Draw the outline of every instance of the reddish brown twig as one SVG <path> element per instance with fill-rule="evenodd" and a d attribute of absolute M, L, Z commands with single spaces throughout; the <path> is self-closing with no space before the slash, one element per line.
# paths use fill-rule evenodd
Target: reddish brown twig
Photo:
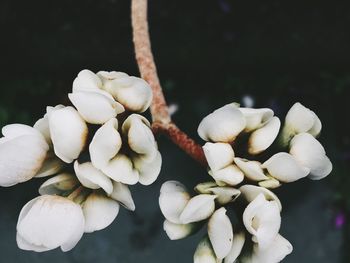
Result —
<path fill-rule="evenodd" d="M 154 133 L 161 133 L 166 135 L 185 152 L 193 158 L 203 165 L 207 164 L 201 145 L 199 145 L 176 126 L 171 120 L 166 101 L 159 80 L 156 67 L 151 49 L 150 36 L 149 36 L 147 16 L 147 0 L 132 0 L 131 13 L 132 20 L 133 38 L 136 58 L 140 73 L 142 78 L 146 80 L 151 86 L 153 93 L 153 100 L 150 109 L 153 121 L 153 129 Z"/>

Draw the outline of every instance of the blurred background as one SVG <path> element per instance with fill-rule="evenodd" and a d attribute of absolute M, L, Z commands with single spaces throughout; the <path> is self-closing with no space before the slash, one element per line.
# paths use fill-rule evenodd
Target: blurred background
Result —
<path fill-rule="evenodd" d="M 349 262 L 350 226 L 348 221 L 350 206 L 350 176 L 349 172 L 350 146 L 349 104 L 350 94 L 350 33 L 350 3 L 346 1 L 253 0 L 237 1 L 225 0 L 189 1 L 181 0 L 171 1 L 149 0 L 150 25 L 153 49 L 160 77 L 168 102 L 179 106 L 174 118 L 178 125 L 200 142 L 195 130 L 201 119 L 211 111 L 229 102 L 251 103 L 255 107 L 271 107 L 281 119 L 294 102 L 298 101 L 314 110 L 323 122 L 323 130 L 320 139 L 334 165 L 333 174 L 321 181 L 303 180 L 284 186 L 277 191 L 284 206 L 281 233 L 294 245 L 294 252 L 283 262 Z M 0 126 L 15 122 L 30 124 L 44 114 L 46 105 L 69 104 L 67 95 L 78 72 L 85 68 L 95 71 L 104 70 L 124 71 L 132 75 L 139 75 L 133 52 L 130 19 L 130 0 L 74 0 L 46 1 L 0 0 Z M 105 230 L 86 235 L 72 252 L 66 253 L 57 250 L 40 254 L 22 251 L 17 248 L 15 238 L 17 217 L 22 206 L 38 194 L 36 189 L 44 181 L 38 179 L 10 188 L 0 188 L 0 240 L 1 262 L 186 262 L 192 262 L 192 255 L 203 232 L 181 241 L 169 241 L 162 229 L 163 219 L 157 203 L 161 183 L 170 179 L 180 180 L 190 188 L 199 182 L 209 179 L 205 171 L 164 138 L 159 138 L 159 144 L 164 157 L 164 164 L 158 182 L 149 187 L 132 186 L 137 211 L 132 214 L 123 209 L 114 223 Z"/>

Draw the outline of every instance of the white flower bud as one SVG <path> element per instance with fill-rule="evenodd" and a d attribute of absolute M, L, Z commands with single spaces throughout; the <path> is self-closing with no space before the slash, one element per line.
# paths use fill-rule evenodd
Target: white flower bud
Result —
<path fill-rule="evenodd" d="M 67 191 L 70 191 L 74 189 L 79 183 L 79 182 L 76 177 L 71 174 L 66 173 L 62 173 L 49 179 L 42 184 L 39 188 L 39 193 L 42 195 L 59 195 Z"/>
<path fill-rule="evenodd" d="M 242 171 L 235 165 L 230 165 L 222 169 L 215 171 L 209 171 L 209 173 L 215 180 L 218 185 L 222 186 L 226 185 L 230 185 L 234 186 L 239 184 L 240 183 L 244 180 L 244 175 Z"/>
<path fill-rule="evenodd" d="M 282 208 L 282 205 L 278 197 L 271 191 L 263 187 L 261 187 L 253 185 L 247 185 L 249 184 L 245 185 L 244 185 L 239 188 L 242 197 L 243 196 L 249 204 L 251 202 L 260 194 L 262 194 L 264 195 L 266 200 L 271 201 L 276 201 L 277 204 L 281 212 Z"/>
<path fill-rule="evenodd" d="M 126 76 L 122 77 L 119 75 L 118 77 L 104 82 L 103 88 L 107 91 L 119 102 L 127 109 L 134 112 L 143 112 L 147 110 L 151 103 L 153 97 L 151 88 L 148 83 L 144 80 L 140 78 L 131 76 Z"/>
<path fill-rule="evenodd" d="M 273 117 L 274 113 L 271 109 L 265 108 L 256 109 L 254 108 L 239 108 L 239 109 L 243 114 L 246 120 L 246 123 L 245 132 L 249 132 L 257 129 L 264 125 L 266 123 Z"/>
<path fill-rule="evenodd" d="M 278 234 L 268 248 L 264 250 L 259 247 L 258 245 L 254 245 L 252 255 L 245 261 L 243 262 L 248 263 L 265 263 L 267 262 L 276 263 L 280 262 L 288 255 L 293 251 L 293 248 L 289 241 L 283 237 L 279 234 Z"/>
<path fill-rule="evenodd" d="M 269 179 L 262 181 L 258 182 L 258 185 L 262 187 L 270 189 L 274 189 L 280 187 L 281 185 L 281 183 L 276 179 L 272 177 L 269 177 Z"/>
<path fill-rule="evenodd" d="M 81 207 L 68 199 L 59 196 L 43 195 L 32 200 L 23 207 L 19 216 L 17 227 L 17 243 L 19 247 L 24 250 L 30 250 L 38 252 L 48 251 L 60 247 L 64 251 L 68 251 L 72 249 L 81 238 L 84 232 L 84 216 Z"/>
<path fill-rule="evenodd" d="M 163 228 L 170 240 L 177 240 L 182 239 L 190 235 L 198 229 L 198 225 L 197 223 L 187 224 L 175 224 L 167 220 L 165 220 L 163 224 Z"/>
<path fill-rule="evenodd" d="M 95 91 L 102 88 L 102 82 L 101 80 L 96 74 L 89 70 L 85 69 L 85 70 L 80 71 L 77 76 L 73 82 L 73 92 L 82 91 Z"/>
<path fill-rule="evenodd" d="M 152 158 L 148 158 L 144 156 L 137 156 L 132 159 L 135 168 L 138 172 L 139 174 L 139 183 L 143 184 L 144 185 L 149 185 L 155 182 L 160 172 L 162 163 L 162 159 L 161 155 L 159 151 L 157 151 L 155 156 Z"/>
<path fill-rule="evenodd" d="M 87 126 L 85 122 L 78 113 L 73 107 L 66 107 L 62 108 L 53 108 L 50 110 L 48 112 L 49 125 L 51 138 L 55 154 L 62 160 L 67 163 L 71 163 L 79 156 L 85 145 L 87 137 L 88 131 Z"/>
<path fill-rule="evenodd" d="M 220 209 L 216 210 L 210 218 L 208 222 L 208 235 L 213 248 L 217 258 L 222 259 L 226 257 L 229 253 L 231 249 L 232 245 L 233 237 L 233 232 L 232 225 L 229 218 L 226 214 L 226 210 L 223 206 Z"/>
<path fill-rule="evenodd" d="M 147 119 L 140 115 L 136 114 L 132 114 L 125 120 L 122 126 L 122 133 L 127 136 L 129 145 L 132 150 L 138 154 L 141 154 L 151 156 L 151 158 L 157 154 L 157 145 L 153 134 L 150 128 L 150 124 Z"/>
<path fill-rule="evenodd" d="M 224 106 L 216 110 L 204 118 L 199 125 L 198 129 L 198 133 L 201 138 L 206 141 L 221 142 L 232 142 L 237 136 L 241 131 L 243 131 L 246 125 L 246 121 L 241 111 L 238 109 L 236 104 L 232 103 Z"/>
<path fill-rule="evenodd" d="M 112 181 L 102 172 L 93 166 L 91 162 L 87 162 L 79 165 L 78 161 L 75 161 L 74 166 L 74 170 L 76 174 L 77 177 L 83 186 L 84 186 L 91 189 L 97 189 L 102 188 L 108 195 L 112 193 L 113 189 Z"/>
<path fill-rule="evenodd" d="M 215 204 L 214 199 L 218 196 L 205 194 L 200 194 L 190 199 L 183 210 L 180 216 L 180 221 L 182 224 L 186 224 L 200 221 L 209 218 L 214 211 L 215 209 Z"/>
<path fill-rule="evenodd" d="M 261 163 L 257 161 L 251 161 L 241 158 L 234 158 L 234 160 L 236 164 L 243 172 L 245 176 L 249 179 L 254 181 L 258 181 L 267 180 L 268 178 L 264 173 L 261 167 Z"/>
<path fill-rule="evenodd" d="M 221 205 L 225 205 L 231 202 L 232 202 L 239 197 L 240 193 L 241 192 L 237 189 L 231 187 L 223 186 L 221 187 L 213 187 L 208 189 L 208 192 L 217 196 L 216 201 L 217 203 Z"/>
<path fill-rule="evenodd" d="M 130 185 L 132 185 L 136 184 L 139 180 L 139 172 L 135 169 L 133 168 L 133 164 L 129 157 L 123 154 L 117 154 L 108 164 L 108 165 L 103 168 L 102 171 L 105 174 L 113 180 L 119 182 Z"/>
<path fill-rule="evenodd" d="M 260 249 L 267 249 L 275 239 L 279 231 L 281 222 L 280 210 L 278 205 L 276 201 L 266 201 L 264 194 L 260 194 L 245 208 L 243 215 L 243 222 L 248 232 L 253 235 L 253 241 L 258 244 Z"/>
<path fill-rule="evenodd" d="M 323 178 L 327 176 L 332 170 L 332 163 L 326 155 L 325 151 L 322 145 L 311 135 L 307 133 L 302 133 L 297 135 L 291 140 L 290 147 L 290 154 L 303 166 L 310 169 L 310 173 L 308 177 L 313 180 L 318 180 Z"/>
<path fill-rule="evenodd" d="M 228 255 L 225 257 L 224 262 L 225 263 L 235 263 L 237 259 L 241 252 L 245 242 L 245 234 L 244 232 L 240 232 L 238 233 L 234 233 L 233 236 L 232 246 L 230 251 Z"/>
<path fill-rule="evenodd" d="M 118 202 L 108 197 L 104 194 L 99 192 L 91 193 L 83 204 L 83 211 L 85 219 L 85 232 L 90 233 L 96 231 L 101 230 L 105 228 L 111 224 L 117 216 L 119 212 L 119 206 Z"/>
<path fill-rule="evenodd" d="M 271 176 L 277 179 L 282 182 L 286 182 L 287 183 L 296 181 L 308 175 L 310 171 L 310 169 L 300 165 L 293 156 L 285 152 L 281 152 L 274 155 L 264 163 L 262 164 L 262 168 L 266 168 Z"/>
<path fill-rule="evenodd" d="M 114 181 L 113 184 L 113 191 L 110 196 L 112 199 L 116 200 L 116 201 L 127 209 L 131 211 L 134 211 L 135 209 L 135 205 L 130 191 L 127 185 L 117 182 Z"/>
<path fill-rule="evenodd" d="M 234 157 L 234 152 L 230 144 L 226 143 L 214 143 L 208 142 L 203 146 L 203 150 L 207 161 L 209 166 L 212 171 L 216 171 L 221 169 L 233 163 Z"/>
<path fill-rule="evenodd" d="M 41 168 L 46 158 L 49 147 L 43 135 L 35 129 L 29 126 L 20 124 L 13 124 L 3 127 L 2 132 L 4 137 L 0 138 L 0 186 L 8 187 L 29 180 L 35 176 Z"/>
<path fill-rule="evenodd" d="M 218 186 L 217 185 L 215 182 L 209 181 L 211 182 L 206 182 L 197 184 L 194 189 L 197 193 L 202 194 L 210 194 L 213 192 L 210 189 Z"/>
<path fill-rule="evenodd" d="M 273 143 L 277 136 L 281 125 L 280 121 L 278 117 L 273 117 L 262 127 L 256 130 L 250 135 L 248 143 L 249 147 L 248 148 L 248 152 L 251 154 L 257 154 L 262 152 L 268 148 Z"/>
<path fill-rule="evenodd" d="M 169 221 L 175 224 L 182 224 L 181 219 L 180 221 L 180 216 L 187 204 L 190 199 L 190 195 L 188 194 L 184 185 L 179 182 L 175 181 L 168 181 L 162 184 L 160 191 L 159 202 L 160 209 L 165 218 Z"/>
<path fill-rule="evenodd" d="M 217 259 L 215 255 L 214 251 L 208 237 L 203 238 L 198 245 L 194 254 L 194 258 L 193 262 L 196 263 L 219 263 L 222 261 L 218 259 Z"/>
<path fill-rule="evenodd" d="M 108 165 L 109 161 L 115 157 L 119 151 L 122 145 L 122 140 L 120 135 L 118 131 L 118 122 L 116 118 L 112 118 L 98 129 L 95 134 L 89 146 L 89 151 L 92 164 L 98 169 L 102 169 Z"/>

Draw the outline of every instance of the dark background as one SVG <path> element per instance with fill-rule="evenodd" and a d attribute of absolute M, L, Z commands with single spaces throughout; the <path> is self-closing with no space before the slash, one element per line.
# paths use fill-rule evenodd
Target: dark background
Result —
<path fill-rule="evenodd" d="M 201 119 L 214 109 L 233 101 L 241 101 L 246 94 L 254 99 L 256 107 L 271 107 L 281 119 L 294 102 L 299 101 L 314 110 L 323 122 L 322 142 L 335 166 L 332 174 L 324 180 L 315 182 L 305 179 L 277 190 L 283 205 L 282 233 L 294 246 L 294 251 L 284 262 L 348 262 L 349 225 L 346 220 L 350 209 L 350 179 L 349 170 L 350 148 L 349 101 L 350 97 L 349 48 L 350 5 L 348 1 L 247 0 L 243 1 L 216 0 L 206 1 L 172 1 L 150 0 L 149 10 L 152 45 L 161 81 L 168 101 L 178 105 L 179 109 L 174 118 L 180 127 L 200 141 L 195 131 Z M 130 19 L 130 0 L 73 0 L 48 1 L 0 0 L 0 126 L 15 122 L 31 124 L 44 113 L 46 105 L 69 104 L 67 94 L 71 89 L 73 79 L 81 69 L 124 71 L 132 75 L 139 75 L 133 52 Z M 43 180 L 36 180 L 10 188 L 0 188 L 0 262 L 191 262 L 192 256 L 201 234 L 176 242 L 169 241 L 162 230 L 162 219 L 157 202 L 161 182 L 170 179 L 180 180 L 190 187 L 208 178 L 205 171 L 164 138 L 158 140 L 165 162 L 158 182 L 150 187 L 132 187 L 137 209 L 134 215 L 122 210 L 116 221 L 108 229 L 85 236 L 73 251 L 65 254 L 58 250 L 42 254 L 21 251 L 15 245 L 15 226 L 20 209 L 29 200 L 37 195 L 37 188 Z"/>

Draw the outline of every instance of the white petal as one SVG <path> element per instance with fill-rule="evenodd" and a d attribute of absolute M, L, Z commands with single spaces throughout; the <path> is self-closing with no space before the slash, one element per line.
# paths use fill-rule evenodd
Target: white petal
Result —
<path fill-rule="evenodd" d="M 206 219 L 211 216 L 211 215 L 214 211 L 215 207 L 215 203 L 214 200 L 216 197 L 215 195 L 201 194 L 190 199 L 189 201 L 182 212 L 180 216 L 180 221 L 182 224 L 186 224 L 194 222 L 197 222 Z"/>
<path fill-rule="evenodd" d="M 61 246 L 64 251 L 72 248 L 76 244 L 83 234 L 84 230 L 84 218 L 81 207 L 73 202 L 65 198 L 59 196 L 43 195 L 32 200 L 23 207 L 18 220 L 17 226 L 19 246 L 31 244 L 42 251 L 44 247 L 47 250 L 54 249 Z M 27 245 L 24 249 L 31 249 Z"/>
<path fill-rule="evenodd" d="M 315 127 L 315 131 L 321 130 L 320 129 L 320 123 L 318 118 L 315 113 L 301 104 L 302 103 L 296 102 L 291 108 L 288 112 L 286 116 L 285 123 L 286 127 L 287 127 L 293 130 L 295 134 L 300 133 L 307 132 L 313 128 L 315 124 L 316 121 L 317 123 L 317 127 Z M 318 120 L 315 119 L 317 118 Z"/>
<path fill-rule="evenodd" d="M 62 173 L 49 179 L 42 184 L 39 188 L 39 193 L 42 195 L 59 195 L 64 192 L 67 191 L 71 190 L 76 187 L 79 183 L 79 182 L 76 177 L 71 174 L 66 173 Z"/>
<path fill-rule="evenodd" d="M 214 143 L 208 142 L 203 146 L 203 150 L 209 166 L 212 171 L 216 171 L 221 169 L 233 163 L 234 157 L 234 152 L 230 144 L 226 143 Z"/>
<path fill-rule="evenodd" d="M 30 126 L 12 125 L 8 125 L 3 128 L 3 133 L 5 137 L 0 138 L 0 185 L 5 187 L 14 185 L 18 183 L 24 182 L 29 180 L 35 176 L 42 166 L 46 157 L 49 147 L 44 138 L 40 133 Z"/>
<path fill-rule="evenodd" d="M 120 135 L 118 131 L 118 122 L 116 118 L 112 118 L 97 130 L 89 146 L 89 150 L 91 161 L 96 168 L 101 169 L 106 166 L 111 159 L 116 156 L 120 149 L 122 145 L 122 141 Z"/>
<path fill-rule="evenodd" d="M 29 243 L 24 239 L 17 233 L 16 237 L 16 241 L 19 248 L 23 250 L 38 252 L 43 252 L 51 250 L 51 249 L 44 246 L 37 246 L 30 243 Z"/>
<path fill-rule="evenodd" d="M 308 175 L 310 171 L 310 169 L 300 166 L 293 156 L 285 152 L 281 152 L 274 155 L 264 163 L 263 163 L 262 167 L 268 170 L 269 174 L 280 181 L 288 183 L 296 181 Z"/>
<path fill-rule="evenodd" d="M 90 233 L 96 231 L 101 230 L 105 228 L 111 224 L 117 216 L 119 211 L 119 206 L 118 202 L 114 201 L 115 200 L 109 198 L 103 194 L 94 192 L 95 193 L 90 194 L 86 200 L 83 205 L 83 210 L 85 218 L 85 232 Z"/>
<path fill-rule="evenodd" d="M 80 71 L 73 83 L 73 92 L 84 91 L 93 91 L 97 90 L 102 87 L 102 83 L 100 79 L 96 74 L 89 70 L 85 69 L 85 70 Z"/>
<path fill-rule="evenodd" d="M 214 182 L 209 181 L 211 182 L 206 182 L 198 184 L 196 186 L 194 189 L 197 193 L 202 194 L 210 194 L 213 192 L 210 189 L 214 187 L 217 187 L 217 184 Z"/>
<path fill-rule="evenodd" d="M 117 79 L 125 77 L 129 77 L 127 76 L 129 75 L 123 72 L 111 71 L 112 72 L 104 71 L 99 71 L 98 73 L 97 71 L 97 76 L 101 79 L 103 83 L 105 83 L 111 80 Z"/>
<path fill-rule="evenodd" d="M 221 205 L 224 205 L 230 202 L 232 202 L 237 198 L 239 197 L 240 193 L 241 192 L 237 189 L 231 187 L 227 187 L 223 186 L 225 187 L 213 187 L 208 189 L 209 192 L 217 196 L 216 201 L 218 203 Z"/>
<path fill-rule="evenodd" d="M 317 137 L 320 133 L 322 128 L 322 124 L 320 120 L 316 114 L 314 112 L 314 124 L 311 129 L 307 131 L 310 134 L 315 137 Z"/>
<path fill-rule="evenodd" d="M 196 223 L 190 224 L 175 224 L 167 220 L 165 220 L 163 226 L 163 228 L 170 240 L 177 240 L 182 239 L 190 235 L 197 229 L 197 225 Z"/>
<path fill-rule="evenodd" d="M 124 111 L 124 109 L 122 105 L 112 99 L 108 97 L 103 94 L 95 92 L 75 92 L 68 95 L 71 102 L 78 110 L 86 122 L 94 124 L 102 124 L 106 122 L 110 119 L 116 117 L 120 113 Z"/>
<path fill-rule="evenodd" d="M 139 180 L 139 174 L 137 170 L 133 169 L 133 165 L 131 161 L 126 155 L 122 154 L 119 154 L 109 162 L 107 166 L 106 166 L 102 169 L 103 173 L 115 181 L 130 185 L 136 184 Z"/>
<path fill-rule="evenodd" d="M 274 141 L 278 135 L 281 123 L 278 117 L 274 117 L 262 127 L 253 132 L 250 137 L 248 142 L 249 146 L 248 150 L 250 154 L 257 154 L 262 152 L 268 148 Z"/>
<path fill-rule="evenodd" d="M 271 109 L 265 108 L 256 109 L 252 108 L 239 108 L 239 109 L 243 114 L 246 120 L 246 124 L 245 131 L 248 132 L 255 130 L 259 128 L 267 122 L 273 117 L 274 113 Z"/>
<path fill-rule="evenodd" d="M 301 165 L 310 169 L 310 173 L 309 178 L 314 180 L 318 180 L 323 178 L 327 176 L 332 170 L 332 163 L 326 155 L 325 151 L 322 145 L 311 135 L 307 133 L 302 133 L 297 135 L 293 138 L 291 142 L 290 153 Z"/>
<path fill-rule="evenodd" d="M 64 166 L 64 162 L 52 153 L 51 153 L 47 155 L 45 160 L 42 166 L 35 176 L 37 178 L 39 178 L 53 175 L 59 172 Z"/>
<path fill-rule="evenodd" d="M 139 173 L 139 182 L 144 185 L 149 185 L 156 181 L 160 172 L 162 163 L 162 159 L 161 155 L 159 151 L 157 151 L 157 153 L 153 159 L 145 158 L 139 156 L 134 158 L 133 157 L 133 162 L 135 169 L 137 169 Z"/>
<path fill-rule="evenodd" d="M 212 245 L 215 253 L 218 259 L 222 259 L 227 256 L 230 251 L 232 246 L 233 234 L 232 224 L 231 224 L 230 220 L 226 214 L 226 209 L 223 207 L 213 213 L 208 222 L 208 235 Z"/>
<path fill-rule="evenodd" d="M 125 120 L 122 126 L 122 131 L 124 135 L 127 135 L 129 147 L 135 152 L 139 154 L 146 154 L 151 156 L 155 155 L 157 151 L 157 147 L 155 139 L 153 134 L 150 128 L 149 123 L 143 116 L 136 114 L 132 114 Z"/>
<path fill-rule="evenodd" d="M 289 241 L 285 239 L 285 238 L 278 234 L 272 243 L 268 248 L 264 250 L 260 249 L 258 245 L 254 245 L 253 250 L 253 254 L 250 260 L 248 261 L 251 263 L 264 263 L 268 262 L 275 263 L 280 262 L 288 255 L 292 252 L 293 248 Z"/>
<path fill-rule="evenodd" d="M 113 185 L 113 191 L 110 196 L 113 199 L 117 201 L 123 206 L 129 210 L 134 211 L 135 209 L 135 205 L 130 191 L 127 185 L 125 185 L 119 182 L 115 182 L 114 180 Z"/>
<path fill-rule="evenodd" d="M 223 142 L 232 142 L 240 132 L 244 129 L 246 125 L 246 121 L 241 111 L 237 107 L 237 105 L 233 104 L 228 104 L 216 110 L 204 118 L 199 125 L 198 129 L 198 133 L 201 138 L 206 141 Z"/>
<path fill-rule="evenodd" d="M 131 111 L 138 112 L 143 112 L 147 110 L 151 103 L 153 97 L 151 88 L 147 82 L 140 78 L 129 76 L 127 77 L 117 78 L 107 82 L 104 85 L 104 89 L 107 91 L 119 102 L 127 109 Z"/>
<path fill-rule="evenodd" d="M 209 239 L 206 237 L 203 239 L 202 239 L 198 245 L 194 254 L 194 257 L 193 262 L 196 263 L 218 263 L 222 261 L 218 259 L 217 259 L 215 255 L 214 251 L 211 244 L 210 243 Z"/>
<path fill-rule="evenodd" d="M 181 214 L 190 199 L 190 195 L 187 192 L 185 188 L 180 182 L 174 181 L 166 181 L 162 186 L 160 190 L 159 203 L 160 209 L 165 218 L 171 222 L 177 224 L 181 224 L 180 217 Z"/>
<path fill-rule="evenodd" d="M 66 107 L 60 109 L 54 110 L 49 113 L 49 122 L 51 138 L 53 143 L 55 154 L 62 160 L 67 163 L 71 163 L 79 156 L 85 145 L 88 133 L 88 129 L 85 122 L 78 113 L 73 107 Z"/>
<path fill-rule="evenodd" d="M 242 195 L 246 200 L 249 203 L 253 201 L 259 194 L 263 194 L 264 195 L 266 200 L 271 201 L 276 201 L 277 204 L 281 212 L 282 208 L 282 206 L 280 201 L 278 197 L 271 191 L 263 187 L 261 187 L 253 185 L 248 185 L 248 184 L 240 187 L 239 189 L 241 193 L 241 197 Z"/>
<path fill-rule="evenodd" d="M 251 180 L 255 181 L 259 181 L 268 179 L 268 178 L 264 173 L 261 167 L 261 163 L 257 161 L 250 161 L 245 159 L 239 158 L 234 158 L 234 160 L 236 164 L 243 172 L 246 177 Z"/>
<path fill-rule="evenodd" d="M 262 181 L 258 182 L 258 185 L 265 188 L 269 189 L 273 189 L 277 188 L 281 186 L 281 183 L 276 179 L 272 177 L 269 178 L 269 179 Z"/>
<path fill-rule="evenodd" d="M 281 222 L 280 210 L 276 201 L 267 201 L 263 194 L 259 194 L 245 209 L 243 215 L 243 222 L 248 232 L 253 235 L 253 241 L 259 244 L 260 249 L 265 249 L 269 247 L 275 238 L 279 231 Z"/>
<path fill-rule="evenodd" d="M 209 171 L 209 173 L 215 180 L 218 185 L 222 186 L 227 184 L 228 185 L 232 185 L 232 186 L 236 185 L 240 183 L 244 180 L 244 175 L 242 171 L 235 165 L 230 165 L 222 169 L 215 171 Z"/>
<path fill-rule="evenodd" d="M 102 172 L 93 166 L 91 162 L 87 162 L 79 165 L 78 161 L 75 161 L 74 166 L 74 170 L 76 174 L 77 177 L 83 186 L 84 186 L 91 189 L 97 189 L 102 188 L 107 194 L 111 194 L 113 190 L 113 186 L 111 180 Z"/>
<path fill-rule="evenodd" d="M 40 132 L 45 138 L 47 142 L 47 143 L 51 143 L 51 138 L 50 134 L 49 123 L 47 115 L 45 115 L 45 116 L 37 121 L 33 126 L 33 128 L 34 128 Z"/>
<path fill-rule="evenodd" d="M 233 238 L 232 246 L 230 251 L 228 255 L 225 257 L 224 262 L 225 263 L 235 263 L 236 260 L 240 254 L 244 245 L 245 241 L 245 234 L 244 232 L 240 232 L 238 233 L 234 233 Z M 268 262 L 267 260 L 266 262 Z"/>

